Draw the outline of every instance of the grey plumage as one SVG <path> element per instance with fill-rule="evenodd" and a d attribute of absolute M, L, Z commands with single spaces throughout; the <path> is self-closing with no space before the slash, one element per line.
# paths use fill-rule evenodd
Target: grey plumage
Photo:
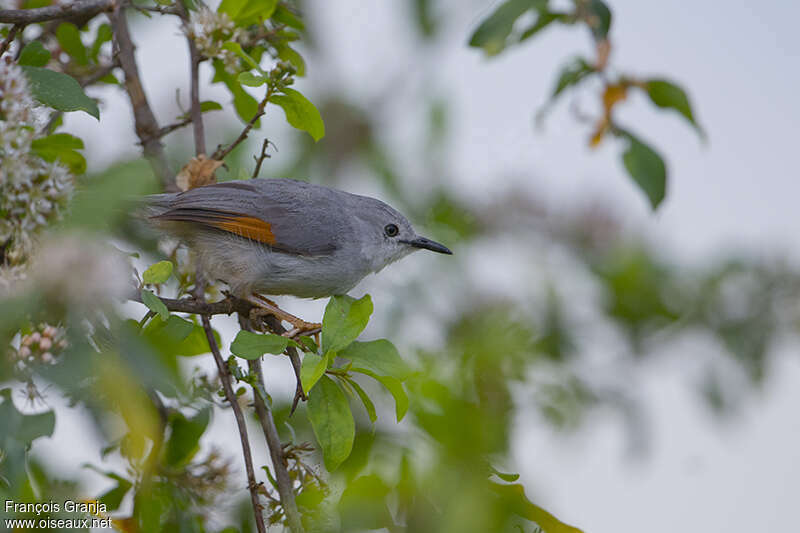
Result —
<path fill-rule="evenodd" d="M 182 239 L 195 252 L 204 271 L 212 277 L 227 282 L 234 294 L 243 296 L 251 292 L 292 295 L 312 298 L 346 293 L 366 276 L 420 248 L 446 253 L 451 252 L 442 245 L 418 236 L 406 218 L 393 208 L 378 200 L 326 187 L 288 179 L 255 179 L 209 185 L 181 193 L 154 195 L 147 198 L 147 214 L 158 227 Z"/>

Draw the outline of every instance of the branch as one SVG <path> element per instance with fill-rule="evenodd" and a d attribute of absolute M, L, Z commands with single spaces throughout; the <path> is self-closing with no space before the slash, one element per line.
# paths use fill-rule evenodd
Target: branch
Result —
<path fill-rule="evenodd" d="M 183 120 L 160 128 L 157 134 L 158 137 L 161 138 L 174 131 L 181 128 L 186 126 L 192 123 L 192 119 L 193 118 L 189 117 Z"/>
<path fill-rule="evenodd" d="M 265 138 L 263 142 L 260 156 L 256 158 L 255 155 L 256 165 L 252 177 L 254 179 L 258 177 L 263 160 L 271 157 L 267 152 L 269 144 L 273 144 L 273 148 L 275 146 L 269 139 Z M 277 146 L 276 149 L 277 152 Z"/>
<path fill-rule="evenodd" d="M 257 383 L 253 388 L 254 402 L 257 416 L 261 425 L 268 447 L 276 479 L 278 493 L 289 527 L 293 533 L 303 533 L 304 530 L 295 500 L 293 484 L 288 472 L 287 462 L 272 413 L 267 404 L 262 393 L 266 394 L 262 368 L 260 360 L 248 360 L 248 366 L 252 374 L 256 375 Z M 251 331 L 249 320 L 240 314 L 239 321 L 242 328 Z"/>
<path fill-rule="evenodd" d="M 205 143 L 204 128 L 199 93 L 199 65 L 202 60 L 190 31 L 190 21 L 188 12 L 182 1 L 178 1 L 176 5 L 183 23 L 190 54 L 191 98 L 191 109 L 190 113 L 193 130 L 196 153 L 198 156 L 205 153 Z"/>
<path fill-rule="evenodd" d="M 91 18 L 102 12 L 118 9 L 120 0 L 84 0 L 66 4 L 62 4 L 32 9 L 10 10 L 0 10 L 0 23 L 11 23 L 24 25 L 58 19 L 81 18 Z"/>
<path fill-rule="evenodd" d="M 165 190 L 176 190 L 174 179 L 174 173 L 170 170 L 163 147 L 158 136 L 160 129 L 148 101 L 141 83 L 134 53 L 135 47 L 131 38 L 124 10 L 120 5 L 115 5 L 114 10 L 109 16 L 118 52 L 119 63 L 125 75 L 125 87 L 132 105 L 136 132 L 143 147 L 143 152 L 149 161 L 156 175 L 162 183 Z"/>
<path fill-rule="evenodd" d="M 246 139 L 250 131 L 261 116 L 265 115 L 265 108 L 273 92 L 273 88 L 269 88 L 263 100 L 259 104 L 256 113 L 246 125 L 244 129 L 234 142 L 227 147 L 223 148 L 222 145 L 218 146 L 211 158 L 217 160 L 222 160 L 237 146 Z"/>
<path fill-rule="evenodd" d="M 248 434 L 244 417 L 231 383 L 231 377 L 228 367 L 222 357 L 211 327 L 209 315 L 203 314 L 201 318 L 203 327 L 217 367 L 226 399 L 230 405 L 235 417 L 239 433 L 248 481 L 248 485 L 257 529 L 258 533 L 266 533 L 266 529 L 261 506 L 258 497 L 259 486 L 256 482 Z M 201 303 L 205 303 L 202 287 L 198 279 L 196 294 L 197 300 Z"/>
<path fill-rule="evenodd" d="M 0 56 L 5 53 L 8 48 L 15 38 L 18 32 L 24 28 L 24 24 L 15 24 L 9 31 L 7 38 L 0 45 Z"/>

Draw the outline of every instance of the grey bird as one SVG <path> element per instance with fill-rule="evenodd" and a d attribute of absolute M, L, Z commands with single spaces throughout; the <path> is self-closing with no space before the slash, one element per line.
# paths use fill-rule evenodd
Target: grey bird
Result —
<path fill-rule="evenodd" d="M 147 215 L 156 226 L 184 241 L 195 254 L 204 273 L 210 278 L 225 281 L 234 296 L 251 300 L 255 297 L 260 306 L 270 309 L 281 319 L 292 323 L 298 331 L 308 330 L 315 326 L 280 310 L 274 303 L 259 295 L 292 295 L 305 298 L 316 298 L 347 293 L 365 277 L 417 250 L 424 249 L 445 254 L 452 253 L 447 247 L 417 234 L 405 216 L 382 201 L 319 185 L 288 179 L 254 179 L 227 182 L 204 186 L 179 193 L 153 195 L 146 198 Z"/>

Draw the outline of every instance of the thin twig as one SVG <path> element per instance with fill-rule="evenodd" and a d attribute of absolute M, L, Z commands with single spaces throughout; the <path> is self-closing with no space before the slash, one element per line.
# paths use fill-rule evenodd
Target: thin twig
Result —
<path fill-rule="evenodd" d="M 253 389 L 255 409 L 269 450 L 281 503 L 290 529 L 294 533 L 303 533 L 304 530 L 297 507 L 291 479 L 288 472 L 288 467 L 285 455 L 271 411 L 262 395 L 262 391 L 266 393 L 261 360 L 248 360 L 249 371 L 256 376 L 257 382 Z M 244 315 L 239 315 L 239 323 L 244 330 L 252 331 L 249 321 Z"/>
<path fill-rule="evenodd" d="M 225 396 L 234 414 L 239 432 L 251 500 L 257 529 L 259 533 L 266 533 L 266 529 L 262 509 L 258 496 L 259 486 L 256 481 L 246 423 L 232 385 L 230 372 L 225 361 L 222 357 L 211 327 L 209 315 L 203 314 L 201 317 L 203 328 L 217 367 Z M 203 289 L 199 281 L 194 294 L 197 300 L 204 304 Z"/>
<path fill-rule="evenodd" d="M 11 28 L 7 37 L 0 45 L 0 56 L 2 56 L 10 46 L 17 34 L 20 30 L 24 29 L 24 24 L 15 24 Z"/>
<path fill-rule="evenodd" d="M 27 24 L 36 23 L 59 19 L 92 17 L 104 11 L 111 11 L 119 7 L 120 0 L 84 0 L 73 2 L 69 4 L 60 4 L 39 8 L 15 10 L 0 10 L 0 23 Z"/>
<path fill-rule="evenodd" d="M 273 89 L 269 88 L 264 98 L 259 104 L 256 113 L 246 125 L 242 132 L 233 143 L 226 147 L 219 145 L 211 158 L 217 160 L 221 160 L 231 152 L 237 146 L 247 138 L 248 134 L 260 117 L 264 115 L 266 106 L 273 93 Z"/>
<path fill-rule="evenodd" d="M 183 23 L 190 54 L 191 97 L 191 108 L 190 113 L 195 143 L 196 155 L 205 154 L 205 142 L 204 127 L 199 92 L 199 67 L 202 57 L 199 53 L 191 32 L 189 15 L 187 10 L 183 3 L 179 1 L 176 5 Z"/>
<path fill-rule="evenodd" d="M 132 6 L 137 10 L 145 13 L 150 12 L 161 14 L 181 16 L 181 11 L 179 7 L 175 6 L 159 6 Z"/>
<path fill-rule="evenodd" d="M 162 126 L 157 135 L 159 138 L 163 137 L 172 132 L 176 130 L 186 126 L 192 123 L 192 117 L 188 117 L 178 122 L 163 127 Z"/>
<path fill-rule="evenodd" d="M 263 160 L 271 157 L 267 152 L 269 144 L 273 144 L 275 146 L 269 139 L 265 138 L 263 142 L 261 152 L 258 157 L 253 156 L 256 160 L 256 165 L 252 177 L 254 179 L 258 177 Z"/>
<path fill-rule="evenodd" d="M 135 129 L 143 147 L 143 152 L 166 190 L 177 190 L 174 180 L 174 173 L 170 171 L 164 148 L 159 139 L 158 134 L 160 129 L 143 89 L 140 79 L 134 53 L 135 47 L 131 38 L 124 9 L 120 5 L 116 5 L 113 11 L 109 16 L 115 40 L 120 65 L 125 75 L 125 87 L 132 105 L 134 117 Z"/>

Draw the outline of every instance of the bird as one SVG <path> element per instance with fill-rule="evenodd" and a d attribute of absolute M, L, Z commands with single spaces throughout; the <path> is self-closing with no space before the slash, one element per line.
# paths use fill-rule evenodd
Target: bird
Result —
<path fill-rule="evenodd" d="M 423 249 L 448 255 L 453 253 L 445 245 L 418 235 L 405 215 L 380 200 L 321 185 L 286 178 L 256 178 L 210 184 L 180 192 L 151 195 L 145 198 L 145 213 L 153 226 L 183 241 L 195 255 L 201 270 L 209 278 L 226 282 L 233 296 L 247 300 L 293 326 L 292 335 L 319 329 L 319 324 L 305 321 L 280 309 L 268 296 L 290 295 L 302 298 L 319 298 L 346 294 L 365 277 L 414 252 Z"/>

